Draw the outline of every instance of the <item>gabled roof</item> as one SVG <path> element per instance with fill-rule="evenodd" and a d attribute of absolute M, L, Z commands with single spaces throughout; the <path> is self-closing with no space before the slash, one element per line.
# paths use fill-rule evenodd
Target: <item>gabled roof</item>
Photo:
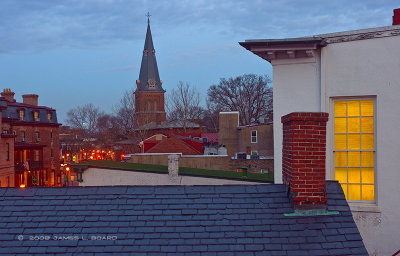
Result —
<path fill-rule="evenodd" d="M 0 254 L 19 254 L 30 255 L 59 253 L 63 254 L 90 255 L 97 253 L 106 253 L 116 255 L 127 255 L 132 252 L 141 255 L 247 255 L 368 255 L 352 216 L 340 186 L 337 182 L 327 182 L 328 211 L 338 211 L 338 215 L 304 216 L 287 216 L 283 214 L 293 212 L 283 185 L 187 186 L 147 186 L 87 187 L 31 188 L 0 188 Z"/>
<path fill-rule="evenodd" d="M 137 91 L 163 91 L 162 84 L 159 75 L 156 58 L 155 53 L 154 45 L 153 44 L 150 26 L 150 22 L 148 22 L 146 37 L 144 47 L 139 78 L 137 82 Z M 148 86 L 148 82 L 153 79 L 155 82 L 155 88 L 151 90 Z"/>
<path fill-rule="evenodd" d="M 184 155 L 202 155 L 203 153 L 203 148 L 201 143 L 184 139 L 180 138 L 176 136 L 171 136 L 167 138 L 154 145 L 146 150 L 145 149 L 145 153 L 181 153 Z"/>

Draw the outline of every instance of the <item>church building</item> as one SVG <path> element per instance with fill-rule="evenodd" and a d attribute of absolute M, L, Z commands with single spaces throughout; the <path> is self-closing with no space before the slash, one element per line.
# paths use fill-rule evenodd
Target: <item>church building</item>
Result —
<path fill-rule="evenodd" d="M 166 117 L 164 95 L 166 91 L 163 89 L 159 74 L 150 26 L 150 22 L 148 17 L 148 23 L 142 59 L 139 78 L 136 82 L 137 87 L 135 93 L 135 111 L 134 118 L 137 131 L 146 131 L 141 137 L 145 138 L 156 134 L 166 134 L 164 135 L 178 134 L 198 137 L 204 131 L 200 124 L 192 122 L 188 120 L 167 120 Z"/>

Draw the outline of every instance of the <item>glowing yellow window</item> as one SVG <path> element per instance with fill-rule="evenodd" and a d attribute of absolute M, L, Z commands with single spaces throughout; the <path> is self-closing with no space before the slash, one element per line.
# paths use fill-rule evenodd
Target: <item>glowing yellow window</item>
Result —
<path fill-rule="evenodd" d="M 335 179 L 339 181 L 348 200 L 356 200 L 371 201 L 375 200 L 375 176 L 374 169 L 375 145 L 374 141 L 375 137 L 374 120 L 374 101 L 369 99 L 368 100 L 360 99 L 351 99 L 347 100 L 334 100 L 334 143 Z"/>

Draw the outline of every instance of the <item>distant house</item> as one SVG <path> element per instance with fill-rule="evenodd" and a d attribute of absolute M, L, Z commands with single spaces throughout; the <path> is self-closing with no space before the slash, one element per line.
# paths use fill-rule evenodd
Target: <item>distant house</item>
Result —
<path fill-rule="evenodd" d="M 282 183 L 284 178 L 282 172 L 284 160 L 281 153 L 283 146 L 282 140 L 284 136 L 281 117 L 292 112 L 325 112 L 329 114 L 326 142 L 326 179 L 334 179 L 339 181 L 343 189 L 370 255 L 392 255 L 399 250 L 397 239 L 400 222 L 397 214 L 400 210 L 400 206 L 394 198 L 400 193 L 399 180 L 400 155 L 398 129 L 400 125 L 398 114 L 400 107 L 400 9 L 396 9 L 393 19 L 393 26 L 382 27 L 295 38 L 248 40 L 240 43 L 243 47 L 271 63 L 273 68 L 274 86 L 273 100 L 274 108 L 274 135 L 275 183 Z"/>
<path fill-rule="evenodd" d="M 187 138 L 182 136 L 176 135 L 167 136 L 162 134 L 156 134 L 146 139 L 139 143 L 142 153 L 180 153 L 184 155 L 202 155 L 204 150 L 202 142 L 199 140 L 192 140 L 191 138 Z"/>
<path fill-rule="evenodd" d="M 239 112 L 220 112 L 219 117 L 219 144 L 225 145 L 227 149 L 227 154 L 232 157 L 237 157 L 238 155 L 243 155 L 245 159 L 251 157 L 251 155 L 266 157 L 273 157 L 273 125 L 270 123 L 259 122 L 261 123 L 254 125 L 239 126 Z"/>
<path fill-rule="evenodd" d="M 0 181 L 2 187 L 35 186 L 58 186 L 61 184 L 60 161 L 59 138 L 59 124 L 57 120 L 56 110 L 48 107 L 38 105 L 38 95 L 34 94 L 30 94 L 22 95 L 23 102 L 17 102 L 14 98 L 15 93 L 9 89 L 5 89 L 1 92 L 0 103 L 0 122 L 1 134 L 0 143 L 1 147 L 0 162 Z"/>

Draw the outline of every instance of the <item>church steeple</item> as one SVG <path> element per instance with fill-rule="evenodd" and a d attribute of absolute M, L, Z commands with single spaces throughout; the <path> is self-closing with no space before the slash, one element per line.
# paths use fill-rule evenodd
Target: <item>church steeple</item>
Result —
<path fill-rule="evenodd" d="M 140 72 L 138 81 L 136 79 L 137 88 L 135 92 L 135 112 L 134 121 L 139 126 L 154 122 L 158 125 L 166 120 L 166 115 L 164 103 L 164 97 L 165 91 L 162 87 L 162 81 L 160 80 L 153 43 L 150 27 L 150 19 L 149 21 L 150 14 L 147 14 L 148 20 L 148 24 L 142 59 Z"/>
<path fill-rule="evenodd" d="M 157 64 L 153 42 L 151 33 L 150 24 L 150 19 L 149 21 L 150 14 L 145 15 L 148 17 L 148 23 L 146 36 L 143 53 L 140 72 L 139 76 L 139 80 L 136 81 L 137 85 L 137 90 L 142 91 L 164 91 L 162 87 L 162 82 L 160 79 Z"/>

